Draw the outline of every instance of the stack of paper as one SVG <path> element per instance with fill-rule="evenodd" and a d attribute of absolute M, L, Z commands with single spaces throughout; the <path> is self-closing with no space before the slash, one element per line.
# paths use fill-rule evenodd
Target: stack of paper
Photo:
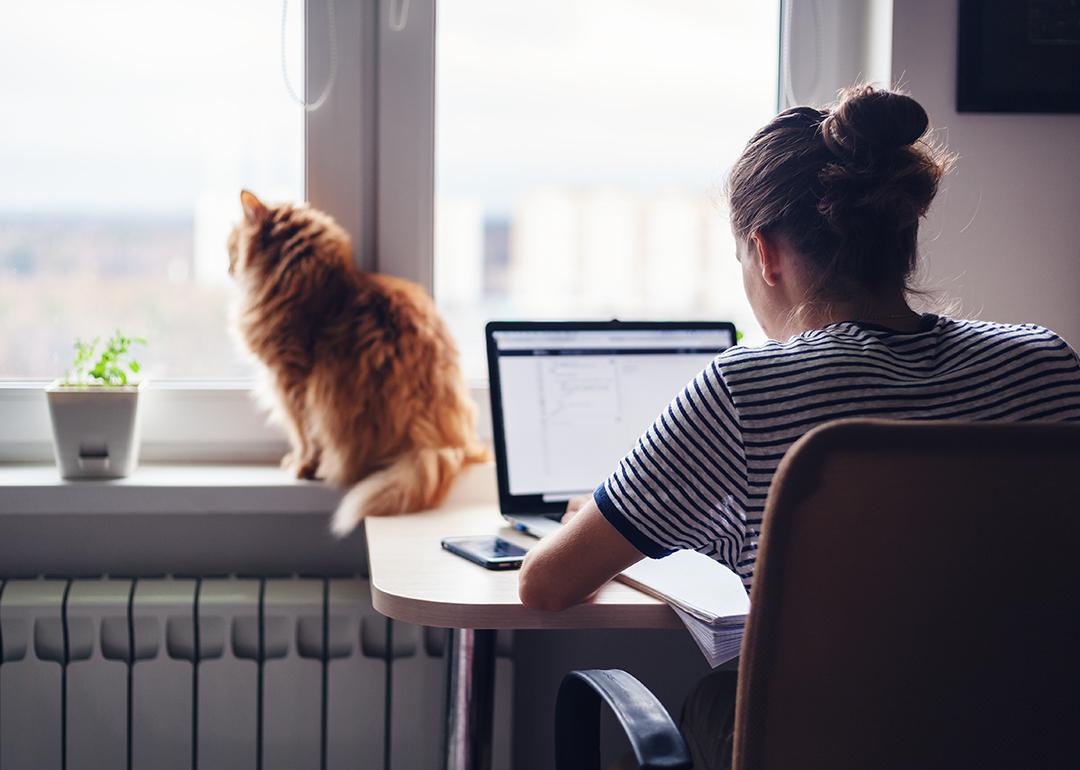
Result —
<path fill-rule="evenodd" d="M 725 566 L 702 554 L 691 551 L 680 551 L 660 560 L 644 559 L 623 572 L 618 579 L 670 604 L 679 616 L 712 667 L 716 667 L 738 655 L 749 606 L 749 598 L 739 577 Z"/>

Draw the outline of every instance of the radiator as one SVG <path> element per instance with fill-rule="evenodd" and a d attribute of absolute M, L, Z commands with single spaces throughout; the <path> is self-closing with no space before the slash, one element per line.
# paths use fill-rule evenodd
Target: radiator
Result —
<path fill-rule="evenodd" d="M 0 770 L 339 770 L 436 770 L 440 767 L 445 693 L 443 654 L 446 632 L 391 622 L 372 610 L 365 578 L 252 577 L 74 578 L 0 579 Z M 495 766 L 509 768 L 512 671 L 504 639 L 497 673 Z"/>

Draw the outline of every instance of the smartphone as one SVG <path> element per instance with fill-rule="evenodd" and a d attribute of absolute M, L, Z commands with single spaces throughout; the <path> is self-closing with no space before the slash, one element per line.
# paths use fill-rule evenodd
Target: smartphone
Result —
<path fill-rule="evenodd" d="M 520 568 L 527 550 L 500 537 L 490 536 L 462 536 L 442 538 L 441 544 L 444 549 L 491 570 L 510 570 Z"/>

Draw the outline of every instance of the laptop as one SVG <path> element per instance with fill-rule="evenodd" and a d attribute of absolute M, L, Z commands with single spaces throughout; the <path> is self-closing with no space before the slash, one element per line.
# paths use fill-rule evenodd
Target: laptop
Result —
<path fill-rule="evenodd" d="M 609 322 L 488 322 L 486 336 L 500 513 L 516 528 L 539 538 L 557 529 L 570 497 L 594 492 L 673 398 L 721 351 L 735 344 L 735 326 L 726 322 Z"/>

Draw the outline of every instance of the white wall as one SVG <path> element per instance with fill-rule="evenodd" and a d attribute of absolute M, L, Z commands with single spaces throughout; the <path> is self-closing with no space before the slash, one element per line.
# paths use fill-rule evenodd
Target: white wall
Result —
<path fill-rule="evenodd" d="M 926 108 L 942 139 L 961 156 L 955 171 L 945 183 L 922 230 L 921 256 L 928 268 L 927 285 L 961 301 L 961 316 L 1014 322 L 1037 322 L 1058 331 L 1075 347 L 1080 347 L 1080 178 L 1080 115 L 987 114 L 955 112 L 955 89 L 957 2 L 953 0 L 896 0 L 893 10 L 892 75 Z"/>

